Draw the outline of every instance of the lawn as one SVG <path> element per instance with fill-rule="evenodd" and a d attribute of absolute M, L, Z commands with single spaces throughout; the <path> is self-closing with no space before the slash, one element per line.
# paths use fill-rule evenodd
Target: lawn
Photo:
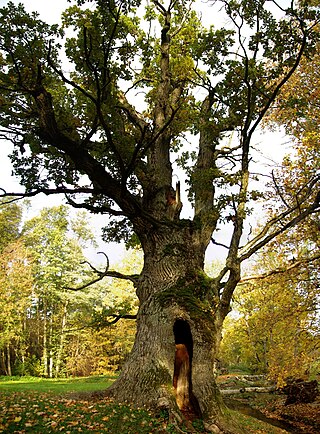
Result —
<path fill-rule="evenodd" d="M 111 376 L 99 376 L 75 378 L 70 378 L 48 379 L 36 377 L 0 377 L 0 393 L 7 392 L 13 393 L 14 392 L 29 392 L 27 391 L 54 394 L 60 394 L 78 392 L 89 392 L 106 389 L 114 381 L 115 377 Z"/>
<path fill-rule="evenodd" d="M 98 377 L 62 379 L 17 378 L 0 377 L 0 433 L 63 433 L 67 434 L 80 433 L 136 434 L 166 433 L 191 432 L 187 428 L 180 427 L 179 431 L 169 422 L 165 414 L 160 414 L 156 417 L 143 409 L 133 409 L 126 405 L 120 405 L 108 399 L 92 399 L 86 392 L 98 391 L 106 388 L 115 379 L 111 377 Z M 238 415 L 246 433 L 279 434 L 285 432 L 272 427 L 268 426 L 252 418 Z M 201 421 L 196 421 L 198 433 L 205 433 Z"/>

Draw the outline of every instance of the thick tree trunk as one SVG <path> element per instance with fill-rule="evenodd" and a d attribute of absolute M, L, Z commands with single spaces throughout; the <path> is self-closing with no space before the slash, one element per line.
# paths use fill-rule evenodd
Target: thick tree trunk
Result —
<path fill-rule="evenodd" d="M 132 352 L 118 379 L 108 390 L 108 394 L 123 402 L 127 401 L 139 407 L 158 408 L 165 408 L 174 414 L 180 414 L 179 410 L 188 418 L 201 417 L 210 422 L 213 432 L 230 432 L 225 427 L 224 408 L 220 394 L 215 382 L 214 365 L 217 337 L 220 333 L 215 324 L 215 312 L 206 300 L 205 296 L 208 290 L 202 270 L 204 253 L 195 240 L 182 233 L 177 238 L 177 233 L 153 236 L 149 234 L 149 248 L 145 253 L 145 264 L 137 288 L 140 304 L 137 321 L 137 332 Z"/>

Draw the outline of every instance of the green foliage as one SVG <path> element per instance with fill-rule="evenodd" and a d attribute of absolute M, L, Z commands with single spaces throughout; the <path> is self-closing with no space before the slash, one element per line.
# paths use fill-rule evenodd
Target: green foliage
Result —
<path fill-rule="evenodd" d="M 135 321 L 113 324 L 114 318 L 128 314 L 134 314 L 137 307 L 137 301 L 132 284 L 114 281 L 78 292 L 68 291 L 66 287 L 77 287 L 84 281 L 90 281 L 96 277 L 91 268 L 84 265 L 83 247 L 95 241 L 87 225 L 87 216 L 82 213 L 71 219 L 65 206 L 42 209 L 39 215 L 25 222 L 22 233 L 18 232 L 20 225 L 21 212 L 17 206 L 2 207 L 3 229 L 6 229 L 7 222 L 17 222 L 13 225 L 12 240 L 3 250 L 0 256 L 0 281 L 1 291 L 0 304 L 1 308 L 0 321 L 1 334 L 0 345 L 3 360 L 7 360 L 7 366 L 0 366 L 0 371 L 20 375 L 89 375 L 93 373 L 106 373 L 118 371 L 128 356 L 131 349 L 135 332 Z M 126 273 L 139 273 L 142 264 L 141 252 L 133 251 L 123 263 L 122 268 Z"/>
<path fill-rule="evenodd" d="M 3 199 L 0 206 L 0 226 L 1 230 L 0 243 L 0 252 L 13 241 L 17 240 L 20 234 L 22 214 L 22 207 L 21 207 L 14 203 L 5 205 L 2 202 L 6 202 Z"/>
<path fill-rule="evenodd" d="M 24 327 L 25 313 L 27 307 L 30 303 L 33 285 L 32 266 L 32 260 L 30 255 L 20 238 L 20 228 L 22 216 L 22 208 L 15 204 L 6 204 L 2 203 L 0 215 L 0 282 L 0 349 L 2 364 L 2 371 L 6 372 L 8 375 L 12 375 L 11 350 L 11 343 L 15 342 L 16 350 L 16 354 L 21 355 L 25 352 L 26 344 L 26 335 Z"/>
<path fill-rule="evenodd" d="M 269 377 L 276 381 L 279 387 L 283 386 L 288 378 L 306 378 L 313 371 L 312 366 L 319 356 L 317 346 L 319 339 L 319 329 L 317 325 L 317 316 L 316 297 L 312 288 L 313 284 L 309 281 L 310 275 L 305 282 L 302 278 L 301 270 L 294 270 L 277 274 L 265 279 L 258 279 L 246 285 L 241 285 L 235 294 L 234 307 L 239 314 L 226 320 L 221 349 L 221 358 L 230 366 L 236 366 L 243 365 L 255 372 L 267 373 Z M 273 261 L 278 262 L 278 268 L 281 262 L 281 246 L 277 253 L 265 252 L 262 262 L 256 266 L 255 271 L 269 267 L 275 269 Z"/>
<path fill-rule="evenodd" d="M 140 203 L 138 190 L 148 199 L 145 181 L 152 173 L 148 154 L 157 144 L 158 136 L 154 134 L 160 107 L 164 109 L 164 127 L 160 132 L 168 143 L 171 154 L 177 154 L 183 144 L 187 149 L 183 151 L 191 193 L 200 188 L 211 190 L 213 181 L 216 187 L 238 185 L 240 179 L 231 179 L 240 168 L 238 155 L 233 152 L 217 152 L 208 167 L 198 173 L 208 173 L 207 182 L 203 183 L 196 171 L 196 164 L 185 156 L 197 154 L 197 146 L 187 144 L 185 138 L 190 133 L 205 132 L 213 145 L 229 140 L 232 132 L 244 131 L 260 119 L 276 93 L 287 69 L 295 65 L 301 45 L 312 51 L 317 34 L 315 29 L 306 27 L 316 18 L 314 8 L 288 9 L 282 11 L 283 17 L 278 20 L 266 2 L 223 1 L 222 6 L 231 26 L 204 28 L 193 7 L 193 2 L 173 2 L 170 6 L 170 24 L 168 30 L 170 53 L 168 60 L 164 54 L 161 36 L 157 36 L 159 25 L 166 27 L 165 9 L 154 3 L 142 7 L 141 2 L 95 2 L 89 5 L 77 0 L 63 14 L 61 26 L 50 26 L 40 20 L 36 13 L 27 13 L 22 5 L 15 6 L 12 2 L 0 10 L 1 90 L 1 125 L 5 132 L 4 136 L 17 144 L 11 157 L 17 174 L 28 191 L 53 186 L 61 188 L 82 186 L 81 176 L 87 174 L 93 190 L 84 200 L 83 204 L 95 212 L 108 212 L 116 204 L 121 207 L 119 194 L 112 191 L 100 194 L 97 180 L 93 181 L 93 172 L 98 173 L 85 159 L 91 158 L 115 180 L 133 194 L 136 201 Z M 126 239 L 132 247 L 131 224 L 126 219 L 106 232 L 106 238 Z M 70 74 L 65 74 L 57 61 L 62 49 L 60 43 L 65 30 L 67 34 L 64 50 L 70 64 Z M 220 213 L 228 212 L 230 194 L 217 191 L 217 208 Z M 198 91 L 201 87 L 210 98 L 210 108 L 204 118 L 202 97 Z M 141 104 L 146 108 L 140 113 L 134 94 L 146 95 Z M 235 205 L 243 199 L 236 194 L 232 194 Z M 68 143 L 68 151 L 60 145 Z M 79 149 L 74 155 L 70 149 Z M 164 88 L 165 76 L 169 80 Z M 260 194 L 253 193 L 253 200 Z M 218 170 L 220 175 L 211 172 Z"/>
<path fill-rule="evenodd" d="M 152 413 L 142 409 L 134 409 L 127 405 L 120 405 L 110 400 L 97 401 L 93 402 L 88 399 L 89 392 L 102 390 L 109 386 L 113 380 L 109 377 L 93 377 L 84 379 L 46 380 L 33 379 L 23 380 L 11 379 L 4 381 L 0 381 L 0 388 L 3 392 L 4 401 L 0 399 L 1 408 L 0 412 L 1 416 L 0 429 L 10 433 L 19 430 L 26 430 L 35 433 L 81 430 L 82 433 L 103 432 L 114 433 L 133 434 L 137 432 L 144 434 L 159 433 L 179 433 L 182 429 L 178 430 L 162 416 L 155 417 Z M 77 393 L 77 399 L 69 398 L 65 395 L 70 392 Z M 187 428 L 182 426 L 183 431 L 187 433 Z M 199 422 L 200 429 L 198 433 L 203 431 Z M 81 395 L 81 392 L 87 392 L 87 394 Z"/>
<path fill-rule="evenodd" d="M 1 8 L 1 15 L 7 18 L 1 21 L 0 26 L 2 37 L 0 46 L 2 55 L 1 60 L 1 66 L 7 65 L 3 68 L 0 75 L 2 87 L 7 86 L 7 90 L 15 90 L 23 88 L 34 91 L 42 79 L 50 81 L 51 74 L 49 69 L 46 65 L 46 61 L 49 43 L 59 36 L 62 36 L 62 32 L 58 30 L 58 26 L 50 26 L 40 20 L 38 13 L 27 14 L 22 4 L 16 5 L 12 2 L 8 2 L 6 7 Z M 13 106 L 17 109 L 21 106 L 22 100 L 17 100 Z M 57 53 L 57 48 L 51 51 L 51 55 L 56 61 Z M 44 74 L 43 78 L 39 74 Z"/>
<path fill-rule="evenodd" d="M 35 354 L 33 354 L 28 357 L 24 357 L 23 363 L 20 359 L 16 359 L 13 369 L 13 375 L 21 377 L 21 376 L 25 377 L 29 376 L 34 377 L 41 377 L 42 373 L 43 373 L 43 369 L 41 365 L 41 361 L 37 358 Z"/>

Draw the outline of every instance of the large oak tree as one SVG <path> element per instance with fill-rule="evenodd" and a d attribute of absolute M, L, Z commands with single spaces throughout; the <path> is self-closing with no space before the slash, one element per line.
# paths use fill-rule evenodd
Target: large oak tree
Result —
<path fill-rule="evenodd" d="M 205 29 L 193 8 L 198 2 L 176 0 L 164 1 L 78 0 L 63 14 L 63 27 L 46 25 L 36 14 L 28 14 L 21 5 L 15 6 L 11 3 L 1 10 L 0 29 L 1 136 L 15 145 L 11 160 L 25 190 L 24 195 L 64 193 L 71 205 L 106 215 L 105 239 L 125 239 L 127 243 L 139 242 L 144 252 L 144 266 L 140 275 L 125 275 L 106 269 L 99 277 L 110 275 L 131 280 L 134 284 L 139 301 L 136 338 L 130 359 L 108 393 L 139 406 L 164 407 L 177 414 L 177 409 L 202 416 L 212 431 L 228 430 L 223 407 L 215 384 L 213 368 L 223 321 L 229 311 L 232 294 L 241 277 L 241 264 L 272 239 L 319 209 L 318 177 L 314 176 L 283 210 L 243 245 L 244 226 L 251 200 L 260 196 L 249 189 L 255 132 L 283 86 L 294 72 L 304 54 L 308 54 L 315 38 L 316 11 L 304 2 L 298 10 L 290 0 L 282 6 L 275 1 L 211 1 L 215 27 Z M 229 225 L 231 236 L 224 244 L 228 252 L 224 266 L 213 279 L 203 273 L 205 251 L 222 224 Z M 191 218 L 181 218 L 182 203 L 188 200 L 180 195 L 180 183 L 173 184 L 177 176 L 186 178 L 193 214 Z M 67 30 L 64 62 L 59 61 L 61 50 L 59 43 L 63 30 Z"/>

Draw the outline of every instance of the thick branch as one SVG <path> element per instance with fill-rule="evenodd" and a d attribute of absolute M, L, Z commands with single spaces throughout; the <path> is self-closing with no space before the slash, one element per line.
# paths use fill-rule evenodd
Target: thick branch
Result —
<path fill-rule="evenodd" d="M 172 116 L 172 110 L 170 104 L 171 85 L 170 58 L 170 38 L 171 16 L 169 11 L 166 11 L 160 2 L 154 1 L 155 5 L 164 16 L 164 23 L 161 32 L 160 59 L 160 76 L 159 83 L 156 90 L 153 116 L 154 132 L 153 140 L 148 145 L 148 164 L 149 172 L 152 176 L 150 187 L 150 192 L 154 193 L 154 191 L 159 192 L 164 188 L 172 185 L 172 166 L 170 160 L 170 144 L 171 138 L 168 126 L 171 122 Z"/>
<path fill-rule="evenodd" d="M 195 193 L 195 216 L 204 222 L 205 220 L 209 221 L 210 213 L 212 218 L 213 209 L 214 191 L 213 180 L 214 182 L 215 152 L 218 136 L 218 132 L 215 131 L 214 126 L 209 122 L 213 100 L 213 92 L 211 89 L 202 104 L 200 118 L 200 128 L 199 151 L 196 164 L 193 175 L 193 189 Z M 213 222 L 213 227 L 214 229 L 215 222 Z"/>

